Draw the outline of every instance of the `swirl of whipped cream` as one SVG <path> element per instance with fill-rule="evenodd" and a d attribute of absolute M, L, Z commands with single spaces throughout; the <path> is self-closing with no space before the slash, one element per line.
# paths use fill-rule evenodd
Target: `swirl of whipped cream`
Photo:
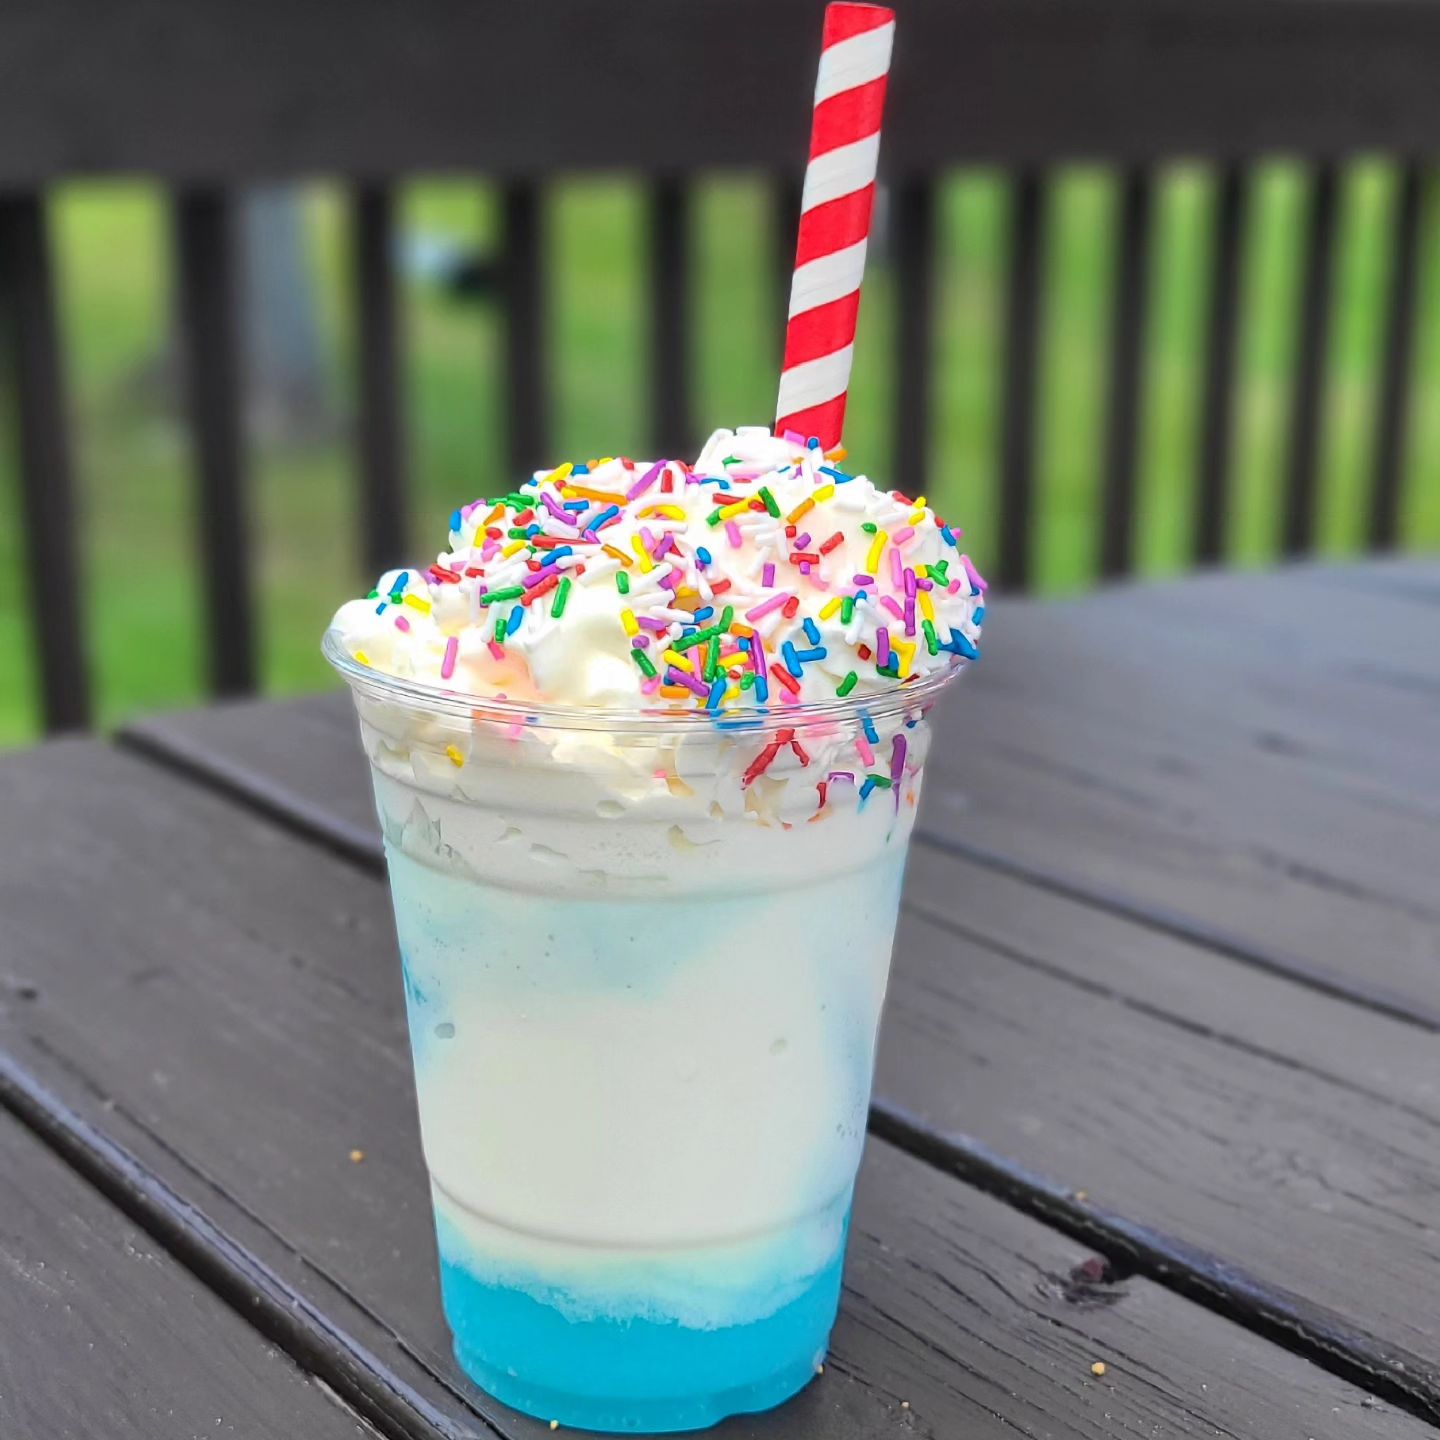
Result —
<path fill-rule="evenodd" d="M 929 506 L 844 471 L 843 456 L 759 427 L 715 431 L 695 464 L 614 458 L 538 471 L 512 493 L 466 505 L 451 515 L 447 548 L 429 568 L 386 572 L 369 596 L 342 605 L 331 626 L 343 649 L 364 667 L 476 697 L 623 712 L 696 709 L 717 715 L 883 693 L 977 657 L 985 587 L 952 531 Z"/>

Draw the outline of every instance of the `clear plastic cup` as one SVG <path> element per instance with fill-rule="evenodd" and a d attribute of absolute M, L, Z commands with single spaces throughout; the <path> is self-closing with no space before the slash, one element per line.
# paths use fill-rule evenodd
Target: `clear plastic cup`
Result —
<path fill-rule="evenodd" d="M 349 658 L 332 631 L 324 650 L 351 687 L 372 772 L 401 953 L 424 1148 L 434 1196 L 443 1301 L 459 1364 L 482 1389 L 519 1410 L 575 1428 L 661 1432 L 698 1428 L 781 1403 L 818 1372 L 836 1313 L 852 1190 L 864 1140 L 875 1048 L 905 862 L 929 737 L 928 708 L 962 664 L 879 697 L 745 713 L 742 718 L 564 709 L 478 700 L 378 673 Z"/>

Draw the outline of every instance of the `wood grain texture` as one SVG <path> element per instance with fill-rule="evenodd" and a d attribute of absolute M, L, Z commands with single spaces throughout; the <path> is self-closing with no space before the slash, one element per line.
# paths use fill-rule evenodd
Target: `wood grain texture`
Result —
<path fill-rule="evenodd" d="M 293 1256 L 297 1289 L 324 1294 L 337 1286 L 396 1335 L 436 1376 L 458 1385 L 448 1404 L 458 1423 L 480 1414 L 507 1436 L 545 1434 L 460 1387 L 446 1350 L 435 1298 L 427 1195 L 415 1129 L 400 988 L 384 888 L 373 878 L 190 784 L 99 746 L 75 743 L 0 762 L 1 824 L 30 843 L 0 845 L 0 897 L 9 921 L 6 1044 L 24 1063 L 53 1071 L 94 1123 L 138 1129 L 177 1192 L 206 1211 L 242 1214 Z M 1422 1436 L 1424 1428 L 1341 1380 L 1142 1279 L 1123 1280 L 1080 1246 L 879 1142 L 872 1144 L 862 1180 L 842 1317 L 826 1376 L 785 1411 L 732 1426 L 735 1435 L 873 1436 L 891 1423 L 930 1436 L 1030 1433 L 1104 1437 L 1130 1429 L 1163 1436 L 1319 1434 L 1341 1414 L 1348 1434 Z M 80 895 L 93 898 L 103 876 L 110 900 L 99 944 Z M 1097 1358 L 1110 1368 L 1102 1383 L 1089 1372 Z"/>
<path fill-rule="evenodd" d="M 330 1440 L 372 1433 L 260 1336 L 10 1116 L 0 1112 L 0 1432 L 9 1440 L 171 1440 L 188 1440 L 197 1435 L 278 1437 L 296 1435 Z"/>
<path fill-rule="evenodd" d="M 162 0 L 137 0 L 121 11 L 93 0 L 27 0 L 0 12 L 0 181 L 15 184 L 69 172 L 149 171 L 190 181 L 317 173 L 392 175 L 405 170 L 486 171 L 639 165 L 654 169 L 773 164 L 776 155 L 804 155 L 809 96 L 819 19 L 812 7 L 759 0 L 633 0 L 618 9 L 588 0 L 556 0 L 498 10 L 453 0 L 431 0 L 421 26 L 405 6 L 259 0 L 242 8 L 200 0 L 179 15 Z M 894 173 L 922 172 L 964 160 L 1025 162 L 1103 155 L 1134 161 L 1184 155 L 1322 154 L 1380 148 L 1427 151 L 1440 129 L 1440 99 L 1432 80 L 1440 50 L 1440 15 L 1420 0 L 1183 0 L 911 0 L 897 37 L 885 153 Z M 528 83 L 538 73 L 556 76 L 552 86 Z"/>

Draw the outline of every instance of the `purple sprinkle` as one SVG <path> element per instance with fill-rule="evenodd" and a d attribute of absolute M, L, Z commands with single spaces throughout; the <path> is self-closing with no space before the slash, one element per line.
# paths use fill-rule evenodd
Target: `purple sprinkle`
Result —
<path fill-rule="evenodd" d="M 648 648 L 649 644 L 649 636 L 638 634 L 629 638 L 633 646 L 643 648 Z"/>
<path fill-rule="evenodd" d="M 660 586 L 673 591 L 678 589 L 680 584 L 680 577 L 678 573 L 672 569 L 671 571 L 660 577 L 658 582 Z"/>
<path fill-rule="evenodd" d="M 775 564 L 767 562 L 763 567 L 762 576 L 762 583 L 765 588 L 773 588 L 775 581 Z"/>
<path fill-rule="evenodd" d="M 882 668 L 888 665 L 890 657 L 890 641 L 888 628 L 883 626 L 877 630 L 876 655 L 876 664 Z"/>
<path fill-rule="evenodd" d="M 902 734 L 897 734 L 893 740 L 890 770 L 890 777 L 892 781 L 898 783 L 903 773 L 907 750 L 907 742 Z"/>
<path fill-rule="evenodd" d="M 874 585 L 875 581 L 874 577 L 863 573 L 858 573 L 852 576 L 852 583 L 858 586 Z"/>
<path fill-rule="evenodd" d="M 663 558 L 675 545 L 674 533 L 666 532 L 653 552 L 653 558 L 657 560 Z"/>
<path fill-rule="evenodd" d="M 793 542 L 793 550 L 798 551 L 803 551 L 807 549 L 812 539 L 810 532 L 806 532 L 797 536 Z"/>
<path fill-rule="evenodd" d="M 854 772 L 832 771 L 827 777 L 828 781 L 833 783 L 840 782 L 847 782 L 853 785 L 856 780 Z"/>
<path fill-rule="evenodd" d="M 641 627 L 652 632 L 659 633 L 667 631 L 670 627 L 670 622 L 657 617 L 647 616 L 639 616 L 636 623 Z"/>
<path fill-rule="evenodd" d="M 708 698 L 709 688 L 694 676 L 681 671 L 673 667 L 668 667 L 666 674 L 666 682 L 670 684 L 678 684 L 684 686 L 700 696 Z"/>
<path fill-rule="evenodd" d="M 559 573 L 560 567 L 556 564 L 549 564 L 523 578 L 521 583 L 524 588 L 529 589 L 541 583 L 550 576 Z"/>
<path fill-rule="evenodd" d="M 930 591 L 934 588 L 931 580 L 927 578 L 917 578 L 915 583 L 918 590 Z"/>
<path fill-rule="evenodd" d="M 626 501 L 633 501 L 646 492 L 656 481 L 669 461 L 662 460 L 654 463 L 629 489 L 626 493 Z"/>
<path fill-rule="evenodd" d="M 912 568 L 906 568 L 904 572 L 904 592 L 907 597 L 914 597 L 917 585 L 917 578 Z"/>
<path fill-rule="evenodd" d="M 915 615 L 915 601 L 913 597 L 907 597 L 904 610 L 904 623 L 907 636 L 912 636 L 916 634 Z"/>
<path fill-rule="evenodd" d="M 556 502 L 548 492 L 542 492 L 540 497 L 543 504 L 553 517 L 565 523 L 567 527 L 573 528 L 575 522 L 574 517 Z"/>

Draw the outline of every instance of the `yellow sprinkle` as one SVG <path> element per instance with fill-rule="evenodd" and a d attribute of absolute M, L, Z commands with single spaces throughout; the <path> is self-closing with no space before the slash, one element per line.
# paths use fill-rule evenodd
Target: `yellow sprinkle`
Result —
<path fill-rule="evenodd" d="M 372 666 L 372 662 L 365 651 L 361 649 L 356 649 L 353 654 L 353 658 L 362 665 L 368 666 Z"/>
<path fill-rule="evenodd" d="M 749 499 L 723 506 L 719 511 L 722 520 L 727 521 L 736 516 L 751 510 Z"/>
<path fill-rule="evenodd" d="M 502 558 L 510 558 L 521 550 L 525 548 L 527 542 L 523 540 L 515 540 L 501 550 Z"/>
<path fill-rule="evenodd" d="M 635 551 L 638 563 L 643 573 L 647 573 L 654 569 L 653 561 L 646 551 L 640 535 L 634 535 L 632 539 L 632 547 Z"/>
<path fill-rule="evenodd" d="M 620 611 L 622 624 L 627 635 L 634 636 L 639 633 L 639 626 L 633 611 L 629 608 L 625 608 Z"/>
<path fill-rule="evenodd" d="M 615 504 L 622 507 L 627 503 L 623 494 L 602 491 L 578 485 L 570 484 L 565 487 L 566 496 L 572 498 L 584 498 L 594 500 L 606 504 Z"/>
<path fill-rule="evenodd" d="M 558 484 L 563 482 L 573 472 L 573 462 L 565 462 L 550 472 L 545 478 L 546 482 Z"/>
<path fill-rule="evenodd" d="M 404 596 L 403 603 L 423 614 L 429 614 L 432 608 L 430 601 L 422 598 L 415 594 L 411 593 Z"/>
<path fill-rule="evenodd" d="M 1092 1375 L 1099 1377 L 1103 1376 L 1106 1372 L 1107 1367 L 1103 1361 L 1097 1361 L 1092 1364 L 1090 1368 Z"/>
<path fill-rule="evenodd" d="M 798 504 L 786 517 L 787 523 L 796 524 L 806 514 L 814 508 L 815 502 L 813 498 L 807 497 Z"/>
<path fill-rule="evenodd" d="M 821 503 L 833 497 L 835 490 L 835 485 L 832 483 L 828 483 L 815 490 L 813 498 L 817 503 Z"/>
<path fill-rule="evenodd" d="M 875 537 L 869 549 L 864 573 L 877 576 L 879 561 L 884 547 L 888 538 L 886 532 L 878 532 Z"/>
<path fill-rule="evenodd" d="M 934 623 L 935 615 L 932 598 L 929 591 L 918 590 L 917 597 L 922 616 Z"/>
<path fill-rule="evenodd" d="M 824 453 L 827 460 L 842 461 L 848 458 L 848 452 L 846 448 L 842 446 L 838 446 Z"/>
<path fill-rule="evenodd" d="M 589 462 L 592 469 L 597 469 L 614 462 L 614 457 L 605 457 L 601 459 Z"/>
<path fill-rule="evenodd" d="M 749 657 L 747 652 L 737 649 L 717 656 L 717 662 L 720 668 L 727 668 L 735 664 L 749 664 Z"/>
<path fill-rule="evenodd" d="M 916 498 L 912 503 L 915 509 L 923 509 L 927 502 L 926 497 L 922 495 Z"/>
<path fill-rule="evenodd" d="M 685 511 L 676 505 L 665 503 L 657 503 L 646 507 L 638 512 L 641 518 L 654 515 L 682 521 L 686 519 Z"/>
<path fill-rule="evenodd" d="M 694 667 L 689 658 L 682 653 L 668 648 L 663 653 L 662 657 L 672 666 L 688 673 L 694 673 Z M 690 693 L 686 688 L 684 693 Z"/>
<path fill-rule="evenodd" d="M 606 542 L 602 547 L 605 553 L 618 560 L 627 569 L 633 564 L 631 557 L 627 556 L 624 552 Z"/>
<path fill-rule="evenodd" d="M 916 642 L 900 639 L 891 640 L 891 647 L 900 655 L 899 675 L 903 679 L 909 675 L 910 669 L 917 647 Z"/>
<path fill-rule="evenodd" d="M 463 766 L 464 762 L 464 757 L 461 751 L 454 744 L 450 744 L 445 748 L 445 753 L 453 765 L 458 768 Z"/>
<path fill-rule="evenodd" d="M 354 1148 L 349 1153 L 349 1158 L 352 1163 L 360 1163 L 364 1161 L 365 1157 L 365 1152 L 358 1148 Z"/>
<path fill-rule="evenodd" d="M 674 591 L 675 604 L 676 608 L 686 608 L 687 604 L 692 610 L 701 598 L 698 591 L 692 587 L 686 586 L 681 586 Z"/>
<path fill-rule="evenodd" d="M 829 600 L 820 608 L 819 615 L 820 620 L 827 621 L 841 609 L 842 597 L 836 596 Z"/>
<path fill-rule="evenodd" d="M 928 517 L 928 513 L 922 508 L 917 507 L 909 518 L 907 523 L 912 526 L 917 526 L 924 522 Z"/>

